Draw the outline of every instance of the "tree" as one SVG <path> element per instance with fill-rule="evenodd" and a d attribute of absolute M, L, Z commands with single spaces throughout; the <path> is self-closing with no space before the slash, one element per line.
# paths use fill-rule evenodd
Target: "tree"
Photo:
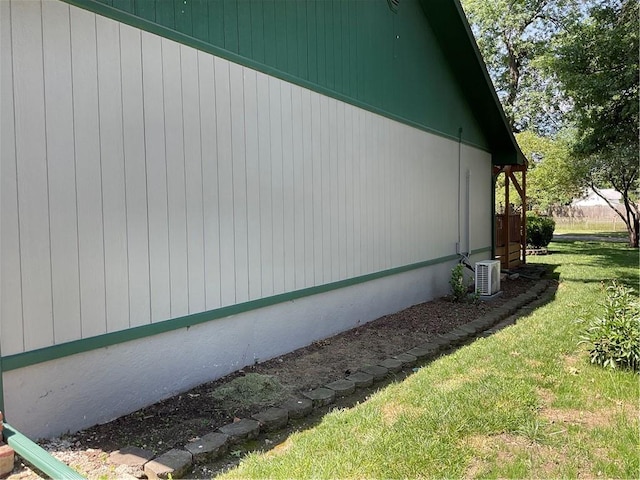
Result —
<path fill-rule="evenodd" d="M 463 5 L 486 65 L 513 131 L 520 132 L 529 129 L 548 134 L 554 132 L 559 128 L 567 103 L 558 89 L 553 77 L 539 64 L 552 39 L 579 18 L 580 12 L 575 0 L 463 0 Z"/>
<path fill-rule="evenodd" d="M 559 38 L 548 65 L 574 104 L 572 114 L 578 133 L 572 148 L 575 159 L 574 174 L 583 186 L 592 188 L 598 194 L 600 188 L 611 187 L 621 193 L 626 212 L 619 212 L 610 204 L 627 226 L 630 245 L 637 248 L 639 243 L 638 176 L 639 101 L 638 92 L 639 63 L 638 6 L 637 0 L 608 0 L 590 9 L 589 20 L 573 26 Z"/>
<path fill-rule="evenodd" d="M 580 185 L 576 180 L 574 173 L 571 154 L 570 133 L 565 131 L 560 133 L 553 138 L 540 136 L 531 131 L 516 134 L 516 139 L 523 153 L 527 157 L 529 164 L 527 176 L 527 197 L 528 204 L 532 210 L 548 213 L 554 207 L 568 204 L 574 198 L 581 193 Z"/>

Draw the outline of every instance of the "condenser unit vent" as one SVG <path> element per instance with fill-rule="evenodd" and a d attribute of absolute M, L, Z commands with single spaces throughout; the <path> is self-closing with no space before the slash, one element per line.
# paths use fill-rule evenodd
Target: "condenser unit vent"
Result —
<path fill-rule="evenodd" d="M 486 260 L 488 261 L 477 262 L 475 265 L 475 292 L 482 296 L 488 296 L 496 294 L 500 289 L 500 260 Z"/>

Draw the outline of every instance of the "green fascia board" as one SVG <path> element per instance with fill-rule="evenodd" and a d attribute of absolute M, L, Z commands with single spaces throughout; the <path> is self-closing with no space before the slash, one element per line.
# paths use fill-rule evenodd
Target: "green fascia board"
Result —
<path fill-rule="evenodd" d="M 49 361 L 118 344 L 140 339 L 212 321 L 274 305 L 367 282 L 373 280 L 425 267 L 455 260 L 461 257 L 456 254 L 398 267 L 352 278 L 317 286 L 224 307 L 208 311 L 149 324 L 78 340 L 2 357 L 2 369 L 6 372 Z M 471 251 L 472 255 L 490 251 L 492 247 L 486 247 Z"/>
<path fill-rule="evenodd" d="M 441 47 L 450 61 L 450 66 L 474 112 L 479 116 L 478 121 L 483 128 L 490 145 L 490 149 L 494 154 L 495 165 L 525 164 L 525 158 L 516 141 L 489 75 L 487 69 L 459 0 L 420 0 L 428 20 L 437 37 Z"/>
<path fill-rule="evenodd" d="M 82 480 L 86 478 L 62 462 L 55 458 L 41 447 L 10 425 L 11 424 L 3 423 L 3 435 L 6 442 L 18 455 L 28 463 L 32 465 L 52 479 L 77 480 Z"/>

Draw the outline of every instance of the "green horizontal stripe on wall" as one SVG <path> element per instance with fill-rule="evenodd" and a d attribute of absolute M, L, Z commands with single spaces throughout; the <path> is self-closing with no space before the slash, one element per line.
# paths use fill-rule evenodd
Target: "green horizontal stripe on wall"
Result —
<path fill-rule="evenodd" d="M 1 357 L 2 371 L 6 372 L 84 352 L 90 351 L 152 336 L 204 323 L 234 315 L 278 304 L 367 282 L 373 280 L 421 268 L 455 260 L 460 257 L 456 254 L 438 258 L 326 284 L 272 296 L 225 307 L 119 331 L 51 346 L 27 352 Z M 472 255 L 490 251 L 492 247 L 485 247 L 471 252 Z"/>
<path fill-rule="evenodd" d="M 228 60 L 419 129 L 457 142 L 459 128 L 463 129 L 462 143 L 489 152 L 488 141 L 448 64 L 451 60 L 442 52 L 418 2 L 406 2 L 397 15 L 388 8 L 386 0 L 371 2 L 349 2 L 341 0 L 311 1 L 203 1 L 198 2 L 133 0 L 125 2 L 113 0 L 61 0 L 70 4 Z"/>

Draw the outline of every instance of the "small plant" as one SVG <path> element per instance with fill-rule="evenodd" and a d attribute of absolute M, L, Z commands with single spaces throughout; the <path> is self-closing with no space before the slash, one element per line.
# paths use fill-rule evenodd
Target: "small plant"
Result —
<path fill-rule="evenodd" d="M 464 280 L 464 266 L 461 264 L 457 264 L 452 270 L 451 274 L 450 283 L 451 288 L 454 301 L 462 301 L 466 299 L 467 293 L 467 286 Z"/>
<path fill-rule="evenodd" d="M 527 243 L 534 248 L 540 248 L 548 246 L 552 239 L 555 228 L 555 222 L 552 218 L 538 215 L 534 213 L 528 213 L 527 216 L 526 232 L 527 236 Z"/>
<path fill-rule="evenodd" d="M 590 354 L 591 362 L 609 368 L 626 368 L 636 371 L 640 371 L 640 303 L 636 292 L 632 289 L 613 281 L 606 289 L 606 293 L 603 316 L 594 318 L 587 327 L 586 332 L 581 338 L 581 343 L 590 345 Z"/>

